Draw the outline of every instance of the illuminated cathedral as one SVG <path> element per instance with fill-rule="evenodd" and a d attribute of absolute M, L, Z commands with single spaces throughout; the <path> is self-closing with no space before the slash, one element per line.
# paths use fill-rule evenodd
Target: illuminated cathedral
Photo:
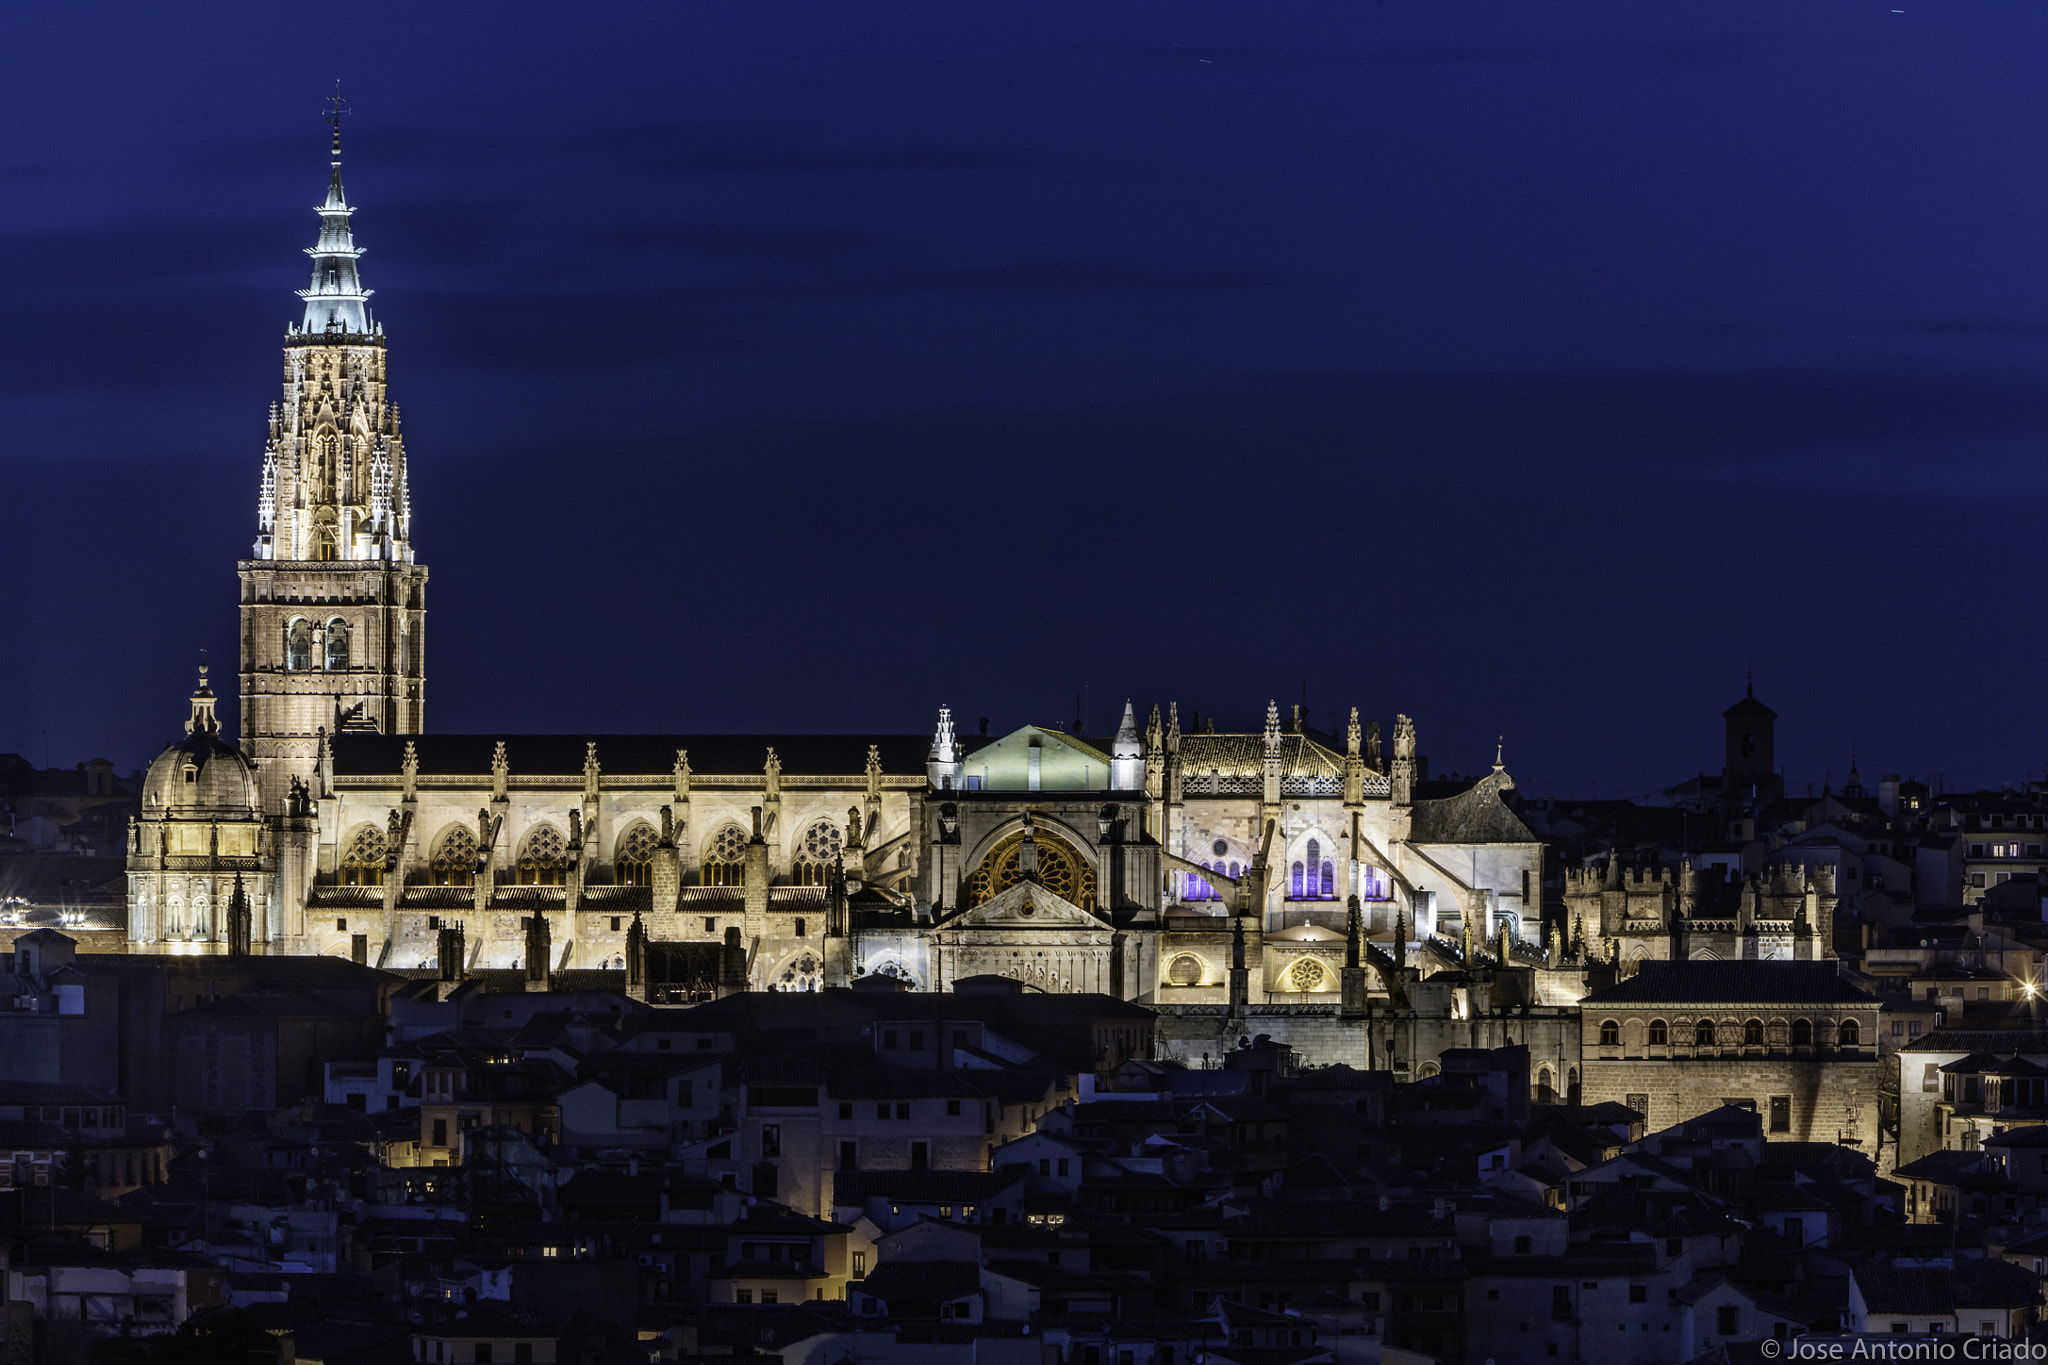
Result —
<path fill-rule="evenodd" d="M 1371 966 L 1378 994 L 1413 941 L 1513 944 L 1535 940 L 1541 847 L 1502 797 L 1514 784 L 1500 763 L 1474 783 L 1430 783 L 1408 717 L 1395 718 L 1389 745 L 1353 711 L 1340 733 L 1321 733 L 1269 703 L 1262 729 L 1235 734 L 1182 723 L 1176 706 L 1126 707 L 1113 737 L 1050 726 L 964 734 L 941 706 L 930 734 L 431 734 L 424 725 L 426 567 L 415 558 L 406 448 L 387 386 L 387 343 L 359 274 L 337 128 L 302 317 L 283 337 L 283 391 L 267 420 L 252 556 L 240 563 L 240 743 L 223 739 L 202 677 L 184 739 L 153 762 L 129 848 L 128 942 L 136 952 L 335 954 L 446 978 L 517 969 L 535 990 L 596 972 L 644 998 L 682 1000 L 735 989 L 804 989 L 882 981 L 929 991 L 990 983 L 1193 1007 L 1333 1002 Z"/>

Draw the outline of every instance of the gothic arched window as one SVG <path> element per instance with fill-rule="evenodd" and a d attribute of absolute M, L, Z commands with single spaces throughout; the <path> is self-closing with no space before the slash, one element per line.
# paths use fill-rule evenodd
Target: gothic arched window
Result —
<path fill-rule="evenodd" d="M 715 835 L 708 846 L 702 865 L 702 884 L 706 886 L 741 886 L 744 881 L 744 861 L 747 838 L 736 824 L 728 824 Z"/>
<path fill-rule="evenodd" d="M 517 862 L 517 884 L 559 886 L 565 883 L 570 854 L 565 838 L 554 825 L 543 823 L 529 832 L 521 848 Z"/>
<path fill-rule="evenodd" d="M 325 633 L 325 670 L 330 671 L 346 671 L 350 665 L 349 630 L 346 622 L 339 617 L 328 623 Z"/>
<path fill-rule="evenodd" d="M 430 863 L 431 884 L 443 886 L 470 886 L 474 884 L 477 861 L 477 841 L 475 835 L 465 826 L 458 825 L 447 832 L 437 841 Z"/>
<path fill-rule="evenodd" d="M 313 632 L 311 623 L 302 618 L 292 620 L 287 628 L 285 644 L 287 669 L 291 671 L 307 671 L 313 668 Z"/>
<path fill-rule="evenodd" d="M 372 824 L 358 827 L 345 847 L 341 861 L 341 884 L 349 886 L 382 886 L 384 879 L 388 842 L 383 831 Z"/>
<path fill-rule="evenodd" d="M 1293 900 L 1304 900 L 1305 871 L 1304 862 L 1297 860 L 1292 863 L 1290 874 L 1290 887 L 1288 899 Z"/>
<path fill-rule="evenodd" d="M 635 821 L 617 841 L 614 859 L 615 883 L 622 886 L 651 886 L 652 865 L 657 837 L 652 827 L 646 821 Z"/>
<path fill-rule="evenodd" d="M 1810 1020 L 1802 1018 L 1794 1021 L 1791 1027 L 1791 1042 L 1794 1047 L 1811 1047 L 1813 1039 L 1813 1028 Z"/>
<path fill-rule="evenodd" d="M 1320 862 L 1320 898 L 1327 900 L 1335 898 L 1334 868 L 1333 860 L 1325 859 Z"/>
<path fill-rule="evenodd" d="M 1367 901 L 1387 901 L 1392 899 L 1391 882 L 1387 872 L 1377 867 L 1366 866 L 1360 868 L 1360 889 L 1361 899 Z"/>
<path fill-rule="evenodd" d="M 194 882 L 192 889 L 192 937 L 197 938 L 210 937 L 210 889 L 205 882 Z"/>
<path fill-rule="evenodd" d="M 820 820 L 808 826 L 798 844 L 792 866 L 792 880 L 796 885 L 821 886 L 826 885 L 830 869 L 839 865 L 843 847 L 843 834 L 839 826 L 828 820 Z"/>

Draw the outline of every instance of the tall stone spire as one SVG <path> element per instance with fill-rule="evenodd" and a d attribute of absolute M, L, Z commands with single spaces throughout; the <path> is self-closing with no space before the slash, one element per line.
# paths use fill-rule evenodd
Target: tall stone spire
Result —
<path fill-rule="evenodd" d="M 367 334 L 374 330 L 366 304 L 371 291 L 361 288 L 357 263 L 364 251 L 354 246 L 349 220 L 354 210 L 347 203 L 341 176 L 341 119 L 345 112 L 338 81 L 327 119 L 332 126 L 330 183 L 324 203 L 316 210 L 322 222 L 315 246 L 306 249 L 314 263 L 310 288 L 298 291 L 306 306 L 300 332 L 312 334 L 333 332 Z"/>
<path fill-rule="evenodd" d="M 257 535 L 250 557 L 241 562 L 241 743 L 256 764 L 267 808 L 280 812 L 291 782 L 312 777 L 316 735 L 364 731 L 416 735 L 423 726 L 425 569 L 412 550 L 408 466 L 397 411 L 388 393 L 386 337 L 367 312 L 340 169 L 339 123 L 343 110 L 337 90 L 330 114 L 330 180 L 314 247 L 312 284 L 300 293 L 306 311 L 284 336 L 282 400 L 270 406 L 259 485 Z"/>

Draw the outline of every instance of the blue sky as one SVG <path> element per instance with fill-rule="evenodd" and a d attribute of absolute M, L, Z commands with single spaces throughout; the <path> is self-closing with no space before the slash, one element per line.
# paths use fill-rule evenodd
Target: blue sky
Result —
<path fill-rule="evenodd" d="M 416 545 L 433 572 L 427 717 L 434 730 L 922 729 L 940 700 L 1001 726 L 1069 717 L 1085 684 L 1097 727 L 1126 694 L 1253 724 L 1267 697 L 1309 698 L 1312 720 L 1413 713 L 1438 768 L 1480 767 L 1505 733 L 1511 767 L 1533 792 L 1639 791 L 1718 764 L 1718 716 L 1753 666 L 1795 781 L 1895 769 L 1966 783 L 2019 780 L 2048 764 L 2035 562 L 2047 417 L 2041 61 L 2048 16 L 2038 5 L 1700 4 L 776 4 L 96 7 L 9 11 L 0 182 L 0 469 L 11 491 L 0 615 L 0 750 L 141 764 L 177 728 L 197 651 L 233 658 L 233 563 L 253 537 L 256 459 L 325 175 L 321 99 L 338 76 L 350 96 L 346 176 L 414 464 Z"/>

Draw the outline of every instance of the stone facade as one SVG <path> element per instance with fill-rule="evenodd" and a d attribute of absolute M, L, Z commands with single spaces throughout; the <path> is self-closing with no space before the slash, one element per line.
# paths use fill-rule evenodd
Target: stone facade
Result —
<path fill-rule="evenodd" d="M 1565 870 L 1564 904 L 1575 944 L 1590 938 L 1594 950 L 1612 956 L 1625 973 L 1642 961 L 1695 960 L 1814 960 L 1834 957 L 1833 926 L 1839 903 L 1836 867 L 1790 863 L 1766 868 L 1761 876 L 1732 880 L 1720 866 L 1696 871 L 1688 860 L 1674 870 L 1661 865 L 1627 867 L 1612 853 L 1604 862 Z"/>
<path fill-rule="evenodd" d="M 1621 1103 L 1644 1111 L 1650 1130 L 1666 1128 L 1729 1103 L 1754 1104 L 1772 1140 L 1850 1143 L 1876 1158 L 1883 1065 L 1877 1049 L 1878 1000 L 1845 980 L 1834 963 L 1699 961 L 1646 963 L 1633 977 L 1587 995 L 1580 1006 L 1584 1101 Z"/>

